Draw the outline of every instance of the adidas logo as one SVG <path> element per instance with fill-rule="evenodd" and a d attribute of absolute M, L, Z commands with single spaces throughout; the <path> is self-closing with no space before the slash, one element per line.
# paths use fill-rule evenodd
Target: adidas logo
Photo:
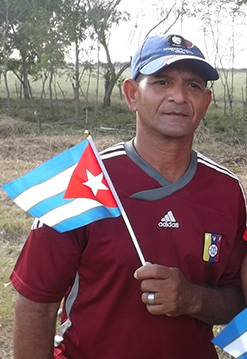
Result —
<path fill-rule="evenodd" d="M 172 211 L 168 211 L 160 221 L 158 224 L 159 227 L 172 228 L 179 228 L 179 224 L 176 220 L 174 216 Z"/>

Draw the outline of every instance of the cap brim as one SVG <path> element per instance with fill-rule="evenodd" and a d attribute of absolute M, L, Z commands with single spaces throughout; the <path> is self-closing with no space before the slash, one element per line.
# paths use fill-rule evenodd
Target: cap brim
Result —
<path fill-rule="evenodd" d="M 198 65 L 199 69 L 200 67 L 205 78 L 205 80 L 211 80 L 213 81 L 218 79 L 219 77 L 217 70 L 212 67 L 205 59 L 198 57 L 194 56 L 182 55 L 169 55 L 171 56 L 166 56 L 158 58 L 152 61 L 143 67 L 140 71 L 141 74 L 147 75 L 151 75 L 168 66 L 172 64 L 173 63 L 184 60 L 189 60 L 196 61 Z"/>

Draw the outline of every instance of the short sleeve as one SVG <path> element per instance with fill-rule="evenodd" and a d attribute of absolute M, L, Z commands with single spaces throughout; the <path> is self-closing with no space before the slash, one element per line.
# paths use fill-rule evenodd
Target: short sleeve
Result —
<path fill-rule="evenodd" d="M 82 252 L 86 245 L 85 234 L 85 226 L 76 230 L 60 233 L 49 227 L 42 225 L 41 227 L 31 230 L 28 238 L 20 254 L 10 278 L 15 289 L 28 299 L 39 302 L 59 302 L 69 289 L 73 282 L 79 266 Z"/>

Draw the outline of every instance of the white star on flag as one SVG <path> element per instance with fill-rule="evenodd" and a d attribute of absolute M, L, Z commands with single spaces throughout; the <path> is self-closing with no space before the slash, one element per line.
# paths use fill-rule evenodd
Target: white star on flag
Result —
<path fill-rule="evenodd" d="M 86 170 L 88 181 L 83 183 L 85 185 L 91 188 L 92 191 L 95 197 L 97 194 L 98 190 L 108 190 L 108 187 L 103 184 L 102 182 L 103 176 L 103 172 L 96 176 L 93 175 L 90 171 Z"/>

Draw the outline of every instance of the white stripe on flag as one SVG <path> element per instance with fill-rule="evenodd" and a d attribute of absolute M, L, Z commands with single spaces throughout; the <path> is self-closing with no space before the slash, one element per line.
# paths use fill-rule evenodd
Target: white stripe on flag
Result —
<path fill-rule="evenodd" d="M 246 332 L 232 342 L 224 347 L 223 349 L 234 357 L 237 358 L 247 352 L 247 332 Z"/>
<path fill-rule="evenodd" d="M 35 205 L 40 202 L 64 191 L 67 187 L 72 174 L 77 164 L 75 164 L 64 171 L 60 173 L 46 181 L 39 184 L 35 185 L 23 192 L 18 196 L 14 199 L 15 203 L 19 206 L 24 210 L 27 211 Z"/>
<path fill-rule="evenodd" d="M 39 218 L 41 221 L 51 227 L 52 227 L 61 222 L 68 219 L 76 216 L 91 209 L 98 207 L 103 207 L 103 205 L 99 202 L 98 201 L 86 198 L 77 198 L 71 202 L 56 208 L 48 212 L 44 215 Z"/>

